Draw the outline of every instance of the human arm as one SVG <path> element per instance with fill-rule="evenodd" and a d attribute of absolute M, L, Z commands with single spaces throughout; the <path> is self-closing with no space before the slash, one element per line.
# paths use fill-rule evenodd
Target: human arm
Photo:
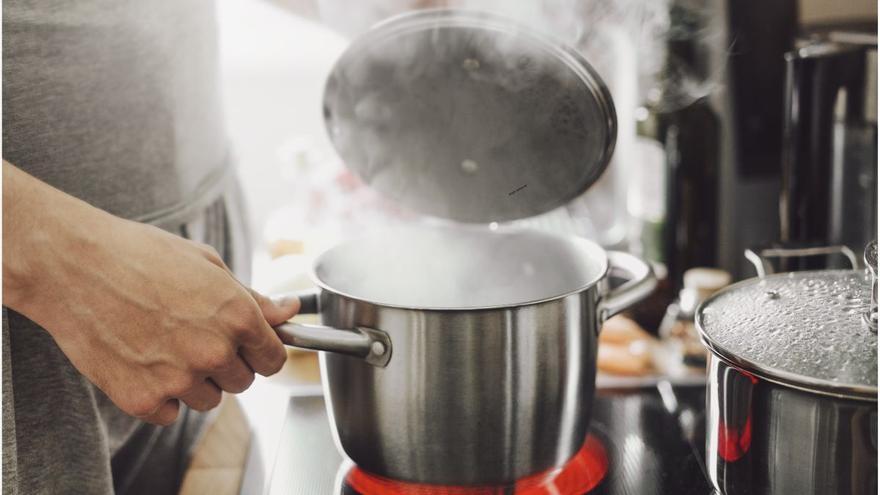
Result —
<path fill-rule="evenodd" d="M 126 413 L 159 424 L 168 424 L 176 419 L 179 399 L 198 410 L 210 409 L 220 403 L 221 389 L 237 393 L 251 385 L 254 371 L 267 376 L 280 370 L 287 354 L 272 328 L 293 316 L 300 306 L 296 299 L 277 304 L 238 283 L 215 251 L 209 247 L 139 223 L 118 218 L 47 185 L 3 161 L 3 304 L 26 316 L 47 330 L 73 365 Z"/>

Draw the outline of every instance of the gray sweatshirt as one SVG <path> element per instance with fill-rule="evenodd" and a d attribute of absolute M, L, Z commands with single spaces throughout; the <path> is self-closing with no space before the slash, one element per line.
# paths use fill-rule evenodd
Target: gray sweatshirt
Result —
<path fill-rule="evenodd" d="M 230 228 L 228 198 L 217 199 L 230 187 L 228 149 L 220 111 L 214 6 L 209 0 L 8 0 L 3 3 L 3 158 L 47 183 L 118 216 L 149 222 L 183 235 L 197 231 L 199 240 L 211 243 L 230 260 Z M 47 332 L 23 316 L 3 308 L 3 493 L 37 494 L 46 493 L 174 493 L 200 417 L 183 409 L 179 423 L 160 429 L 126 416 L 74 369 Z"/>

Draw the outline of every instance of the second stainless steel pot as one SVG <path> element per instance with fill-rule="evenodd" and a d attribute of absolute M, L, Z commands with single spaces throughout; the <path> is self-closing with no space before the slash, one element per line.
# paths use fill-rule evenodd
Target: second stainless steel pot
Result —
<path fill-rule="evenodd" d="M 782 494 L 817 495 L 833 494 L 848 495 L 871 495 L 877 493 L 877 402 L 819 395 L 778 384 L 754 375 L 713 354 L 709 359 L 707 387 L 707 421 L 706 468 L 713 483 L 722 495 L 771 495 Z"/>
<path fill-rule="evenodd" d="M 877 493 L 877 357 L 876 300 L 871 297 L 876 284 L 871 275 L 859 269 L 794 272 L 764 276 L 770 266 L 766 256 L 790 257 L 834 253 L 845 254 L 855 264 L 855 257 L 847 248 L 835 248 L 775 249 L 747 253 L 762 277 L 739 282 L 712 296 L 699 308 L 696 323 L 710 352 L 707 382 L 706 470 L 718 493 L 725 495 L 829 494 L 864 495 Z M 876 271 L 876 245 L 867 251 L 866 264 Z"/>
<path fill-rule="evenodd" d="M 323 254 L 314 265 L 319 293 L 303 296 L 307 311 L 319 311 L 325 328 L 287 323 L 278 329 L 287 344 L 322 350 L 321 362 L 328 407 L 341 449 L 364 470 L 393 479 L 442 485 L 498 485 L 561 465 L 574 455 L 585 440 L 594 390 L 598 327 L 604 319 L 646 296 L 655 287 L 651 270 L 643 261 L 625 253 L 606 253 L 590 241 L 525 231 L 492 232 L 488 229 L 446 228 L 386 235 L 340 245 Z M 609 290 L 607 276 L 611 272 L 629 280 L 621 286 Z"/>

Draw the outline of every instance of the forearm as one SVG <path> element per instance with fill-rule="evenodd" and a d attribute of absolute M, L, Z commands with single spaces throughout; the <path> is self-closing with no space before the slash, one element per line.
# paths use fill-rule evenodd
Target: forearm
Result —
<path fill-rule="evenodd" d="M 3 304 L 18 311 L 24 311 L 47 278 L 45 273 L 52 269 L 47 258 L 51 251 L 65 248 L 67 243 L 76 241 L 75 226 L 85 226 L 105 213 L 42 182 L 4 161 L 3 166 L 3 241 L 2 255 L 3 273 Z"/>
<path fill-rule="evenodd" d="M 45 329 L 76 368 L 127 413 L 163 425 L 176 419 L 179 399 L 199 410 L 210 409 L 220 402 L 221 390 L 237 393 L 249 387 L 255 372 L 268 375 L 279 371 L 287 354 L 272 327 L 294 316 L 300 304 L 295 299 L 279 305 L 239 284 L 214 250 L 155 227 L 116 217 L 62 192 L 5 163 L 3 167 L 3 276 L 4 304 L 30 318 Z"/>

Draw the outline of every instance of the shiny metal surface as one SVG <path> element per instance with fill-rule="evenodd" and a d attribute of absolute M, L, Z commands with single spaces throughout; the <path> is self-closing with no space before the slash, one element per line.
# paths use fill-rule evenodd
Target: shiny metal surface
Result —
<path fill-rule="evenodd" d="M 652 268 L 641 259 L 628 253 L 617 251 L 608 251 L 607 255 L 609 259 L 610 276 L 620 276 L 628 281 L 624 284 L 608 291 L 600 300 L 598 310 L 600 325 L 611 316 L 620 312 L 647 297 L 656 287 L 657 282 L 652 272 Z"/>
<path fill-rule="evenodd" d="M 769 274 L 773 274 L 775 270 L 769 260 L 771 258 L 798 258 L 837 254 L 846 258 L 850 265 L 850 268 L 855 269 L 859 267 L 858 259 L 854 251 L 845 245 L 838 246 L 787 246 L 783 247 L 777 246 L 765 248 L 746 248 L 744 255 L 753 265 L 757 273 L 758 277 L 763 277 Z"/>
<path fill-rule="evenodd" d="M 386 367 L 373 366 L 359 358 L 333 352 L 321 353 L 321 364 L 328 409 L 339 444 L 346 454 L 364 470 L 389 478 L 433 484 L 472 485 L 501 484 L 563 464 L 576 453 L 585 439 L 595 384 L 597 337 L 601 306 L 604 318 L 647 295 L 656 283 L 649 267 L 635 257 L 618 253 L 611 256 L 611 272 L 633 278 L 620 289 L 609 291 L 604 284 L 595 283 L 570 293 L 527 304 L 485 308 L 449 309 L 411 309 L 380 304 L 341 294 L 324 282 L 319 305 L 322 321 L 332 335 L 325 350 L 338 351 L 337 329 L 370 328 L 386 333 L 394 350 Z M 562 269 L 583 262 L 573 252 L 572 257 L 551 258 Z M 324 267 L 330 271 L 343 267 L 341 263 Z M 322 348 L 317 339 L 311 339 L 312 348 Z M 556 241 L 565 246 L 570 241 L 560 237 Z M 547 256 L 545 251 L 537 251 L 532 257 Z"/>
<path fill-rule="evenodd" d="M 878 280 L 877 276 L 878 264 L 878 244 L 876 240 L 872 240 L 865 249 L 864 258 L 865 263 L 872 277 L 872 284 L 871 303 L 870 310 L 864 316 L 864 321 L 869 328 L 876 333 L 878 329 L 878 300 Z"/>
<path fill-rule="evenodd" d="M 285 323 L 275 328 L 284 344 L 297 347 L 316 350 L 323 350 L 358 357 L 373 365 L 382 367 L 386 366 L 392 355 L 391 341 L 386 333 L 379 330 L 363 327 L 355 327 L 351 329 L 340 329 L 319 325 L 311 325 L 295 323 Z"/>
<path fill-rule="evenodd" d="M 488 223 L 529 217 L 560 207 L 584 192 L 602 175 L 612 155 L 616 138 L 616 115 L 608 88 L 578 52 L 505 18 L 482 12 L 451 9 L 433 9 L 404 14 L 383 22 L 353 41 L 332 69 L 325 88 L 324 114 L 329 136 L 346 165 L 384 196 L 422 213 L 465 222 Z"/>
<path fill-rule="evenodd" d="M 770 495 L 787 494 L 810 495 L 859 495 L 876 494 L 878 489 L 877 464 L 877 402 L 827 397 L 768 382 L 738 369 L 713 354 L 708 361 L 706 463 L 709 476 L 716 488 L 724 495 Z"/>
<path fill-rule="evenodd" d="M 737 367 L 759 378 L 785 386 L 833 397 L 846 397 L 857 400 L 877 401 L 877 334 L 864 327 L 861 315 L 869 306 L 870 288 L 863 272 L 855 270 L 822 270 L 777 274 L 741 281 L 725 288 L 708 298 L 698 308 L 695 323 L 703 343 L 711 352 Z"/>
<path fill-rule="evenodd" d="M 378 307 L 325 292 L 322 301 L 322 322 L 339 328 L 364 324 L 387 332 L 395 346 L 395 354 L 386 368 L 372 367 L 359 360 L 333 353 L 322 353 L 321 360 L 329 409 L 341 447 L 363 469 L 389 478 L 427 483 L 472 485 L 508 482 L 565 463 L 585 440 L 595 382 L 596 333 L 598 288 L 593 288 L 559 300 L 516 308 L 461 312 L 413 310 Z"/>
<path fill-rule="evenodd" d="M 283 343 L 287 345 L 308 349 L 329 351 L 361 358 L 371 365 L 383 367 L 387 365 L 391 357 L 393 350 L 389 336 L 380 330 L 363 327 L 354 327 L 350 329 L 339 329 L 321 325 L 310 325 L 288 322 L 275 328 Z M 300 301 L 300 314 L 312 314 L 320 312 L 320 289 L 315 288 L 298 292 L 297 296 Z"/>

